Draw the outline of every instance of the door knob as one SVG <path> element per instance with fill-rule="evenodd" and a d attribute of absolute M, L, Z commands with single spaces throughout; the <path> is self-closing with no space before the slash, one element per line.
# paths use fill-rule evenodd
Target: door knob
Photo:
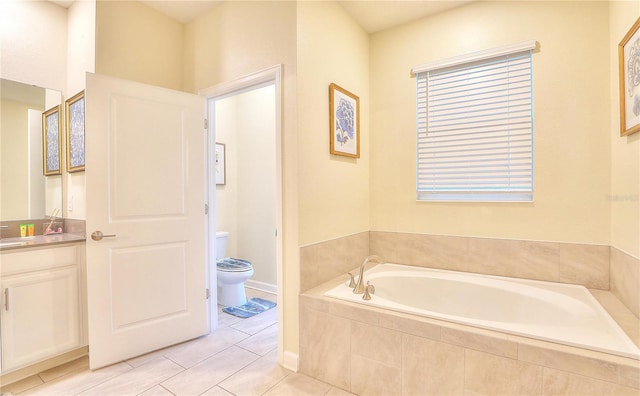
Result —
<path fill-rule="evenodd" d="M 104 238 L 116 237 L 116 235 L 115 234 L 109 235 L 105 235 L 100 231 L 94 231 L 91 235 L 92 240 L 97 241 L 99 241 L 103 239 Z"/>

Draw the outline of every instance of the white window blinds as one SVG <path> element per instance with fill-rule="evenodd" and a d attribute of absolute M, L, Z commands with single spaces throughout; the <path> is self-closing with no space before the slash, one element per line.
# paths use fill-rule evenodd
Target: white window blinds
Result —
<path fill-rule="evenodd" d="M 475 201 L 531 201 L 533 194 L 533 109 L 531 48 L 517 48 L 515 52 L 496 51 L 500 54 L 492 56 L 490 51 L 469 56 L 468 60 L 458 58 L 448 62 L 439 62 L 435 68 L 427 66 L 414 69 L 417 75 L 417 195 L 419 200 Z"/>

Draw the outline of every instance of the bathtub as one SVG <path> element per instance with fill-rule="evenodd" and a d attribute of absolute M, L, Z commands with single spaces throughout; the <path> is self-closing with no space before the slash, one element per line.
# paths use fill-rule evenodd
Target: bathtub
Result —
<path fill-rule="evenodd" d="M 365 272 L 364 279 L 374 285 L 375 293 L 369 301 L 362 300 L 362 295 L 354 295 L 346 282 L 326 292 L 326 296 L 397 311 L 548 341 L 579 347 L 636 359 L 640 359 L 640 351 L 586 288 L 582 286 L 433 269 L 387 263 L 378 265 Z"/>

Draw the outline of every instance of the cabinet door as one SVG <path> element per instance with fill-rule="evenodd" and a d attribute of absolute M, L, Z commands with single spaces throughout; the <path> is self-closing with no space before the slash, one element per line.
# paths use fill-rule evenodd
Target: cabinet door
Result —
<path fill-rule="evenodd" d="M 2 318 L 2 371 L 10 370 L 39 361 L 80 346 L 80 326 L 78 278 L 77 268 L 66 268 L 62 269 L 41 271 L 8 277 L 1 281 L 3 295 Z"/>

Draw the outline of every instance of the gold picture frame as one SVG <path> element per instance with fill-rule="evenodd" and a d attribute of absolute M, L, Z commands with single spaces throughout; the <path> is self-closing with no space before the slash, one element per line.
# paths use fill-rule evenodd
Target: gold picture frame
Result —
<path fill-rule="evenodd" d="M 638 18 L 634 24 L 622 40 L 618 46 L 619 68 L 620 90 L 620 136 L 626 136 L 640 131 L 640 24 L 640 18 Z"/>
<path fill-rule="evenodd" d="M 332 82 L 329 87 L 330 105 L 330 154 L 344 156 L 354 158 L 360 158 L 360 108 L 359 97 Z"/>
<path fill-rule="evenodd" d="M 65 122 L 66 136 L 66 153 L 67 173 L 85 171 L 85 103 L 84 96 L 85 92 L 84 90 L 65 101 L 65 110 L 66 118 Z"/>
<path fill-rule="evenodd" d="M 52 108 L 42 113 L 43 149 L 43 172 L 45 176 L 58 175 L 62 174 L 61 165 L 62 126 L 60 118 L 61 114 L 61 105 L 57 105 Z"/>

